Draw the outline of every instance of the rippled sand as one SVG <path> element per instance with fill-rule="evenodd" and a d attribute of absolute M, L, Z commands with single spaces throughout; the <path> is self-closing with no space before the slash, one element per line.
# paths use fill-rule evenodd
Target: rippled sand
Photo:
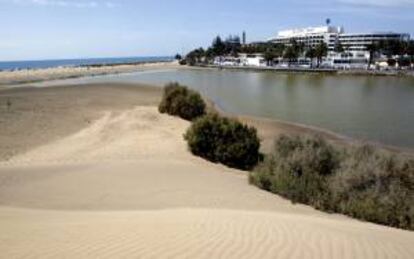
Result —
<path fill-rule="evenodd" d="M 301 205 L 293 205 L 288 201 L 248 185 L 246 173 L 210 163 L 192 156 L 188 151 L 182 136 L 189 126 L 188 122 L 158 113 L 156 105 L 161 91 L 127 86 L 90 86 L 39 90 L 14 90 L 6 94 L 15 100 L 14 115 L 0 123 L 10 123 L 9 127 L 2 126 L 8 141 L 1 140 L 12 148 L 13 137 L 18 148 L 0 163 L 0 258 L 7 258 L 381 258 L 414 258 L 414 233 L 357 221 L 340 215 L 329 215 Z M 27 100 L 26 91 L 37 110 L 28 109 L 17 101 Z M 31 123 L 24 120 L 33 116 L 39 121 Z M 50 141 L 39 136 L 50 133 Z M 80 106 L 73 111 L 69 110 L 76 102 Z M 11 131 L 24 126 L 24 131 Z M 50 102 L 42 105 L 45 100 L 45 94 Z M 32 131 L 28 137 L 22 133 Z"/>

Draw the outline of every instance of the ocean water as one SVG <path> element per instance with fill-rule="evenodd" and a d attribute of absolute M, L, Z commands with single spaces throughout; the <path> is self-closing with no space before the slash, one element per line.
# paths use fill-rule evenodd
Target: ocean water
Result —
<path fill-rule="evenodd" d="M 154 57 L 133 57 L 111 58 L 101 58 L 79 59 L 67 59 L 45 60 L 39 60 L 17 61 L 5 61 L 7 62 L 0 61 L 0 70 L 8 70 L 29 69 L 33 69 L 50 68 L 64 66 L 72 66 L 93 65 L 114 64 L 133 63 L 144 62 L 165 61 L 169 61 L 173 60 L 173 57 L 163 56 L 158 56 Z"/>

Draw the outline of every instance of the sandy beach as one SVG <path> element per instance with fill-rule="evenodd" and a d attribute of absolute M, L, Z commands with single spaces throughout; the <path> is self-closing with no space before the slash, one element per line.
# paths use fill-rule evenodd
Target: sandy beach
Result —
<path fill-rule="evenodd" d="M 33 82 L 45 81 L 63 79 L 76 78 L 88 76 L 96 76 L 110 74 L 130 73 L 140 71 L 151 69 L 164 69 L 180 67 L 178 62 L 173 61 L 171 62 L 150 62 L 139 64 L 104 65 L 94 66 L 57 67 L 44 69 L 26 69 L 10 71 L 0 71 L 0 86 L 3 86 L 15 84 L 21 84 Z"/>
<path fill-rule="evenodd" d="M 108 84 L 39 88 L 17 88 L 0 90 L 0 215 L 0 258 L 414 258 L 414 233 L 359 221 L 340 215 L 330 215 L 303 205 L 296 205 L 275 195 L 260 190 L 248 184 L 247 173 L 211 163 L 191 155 L 182 136 L 190 125 L 186 121 L 158 113 L 157 105 L 161 97 L 161 89 L 143 85 Z M 243 118 L 249 124 L 257 126 L 262 139 L 264 153 L 269 149 L 274 138 L 280 134 L 307 133 L 303 128 L 252 118 Z"/>

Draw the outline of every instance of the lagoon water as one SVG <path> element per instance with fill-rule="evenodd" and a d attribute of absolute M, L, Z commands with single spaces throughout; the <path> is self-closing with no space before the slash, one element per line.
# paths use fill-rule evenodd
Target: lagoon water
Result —
<path fill-rule="evenodd" d="M 179 70 L 173 69 L 161 71 L 146 71 L 134 73 L 72 80 L 65 83 L 84 83 L 109 81 L 118 82 L 136 82 L 161 85 L 171 81 L 177 81 L 198 90 L 211 99 L 222 109 L 229 113 L 258 116 L 298 123 L 324 128 L 349 137 L 390 145 L 414 149 L 414 78 L 404 77 L 387 77 L 307 74 L 218 70 Z"/>

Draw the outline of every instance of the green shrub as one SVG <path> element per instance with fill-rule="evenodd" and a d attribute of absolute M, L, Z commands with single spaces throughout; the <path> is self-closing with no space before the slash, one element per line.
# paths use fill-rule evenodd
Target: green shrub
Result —
<path fill-rule="evenodd" d="M 414 230 L 414 160 L 375 149 L 369 146 L 363 146 L 355 148 L 339 148 L 328 144 L 320 138 L 300 137 L 290 137 L 282 136 L 276 141 L 273 153 L 266 156 L 265 160 L 256 167 L 249 177 L 250 182 L 261 188 L 281 195 L 293 201 L 307 204 L 326 211 L 342 213 L 356 218 L 390 226 Z"/>
<path fill-rule="evenodd" d="M 178 116 L 186 120 L 192 120 L 205 114 L 206 105 L 202 98 L 200 94 L 183 86 L 182 86 L 177 83 L 170 83 L 165 86 L 163 95 L 162 100 L 159 106 L 159 111 L 162 113 L 166 113 L 174 116 Z"/>
<path fill-rule="evenodd" d="M 377 151 L 373 147 L 363 146 L 358 148 L 350 150 L 337 173 L 330 181 L 331 191 L 333 195 L 332 203 L 337 211 L 354 217 L 373 222 L 408 229 L 414 229 L 414 160 L 401 158 L 384 151 Z"/>
<path fill-rule="evenodd" d="M 218 162 L 231 167 L 246 170 L 250 170 L 258 163 L 260 155 L 259 153 L 260 141 L 257 136 L 256 129 L 242 124 L 237 120 L 221 117 L 216 114 L 210 114 L 195 120 L 185 135 L 185 138 L 192 153 L 213 162 Z"/>
<path fill-rule="evenodd" d="M 320 137 L 294 137 L 282 136 L 275 142 L 274 152 L 266 157 L 264 161 L 256 169 L 250 176 L 250 181 L 261 188 L 281 195 L 295 202 L 310 204 L 319 208 L 325 208 L 328 203 L 330 194 L 327 180 L 328 176 L 332 175 L 338 167 L 339 163 L 339 153 L 332 146 L 328 144 Z"/>

